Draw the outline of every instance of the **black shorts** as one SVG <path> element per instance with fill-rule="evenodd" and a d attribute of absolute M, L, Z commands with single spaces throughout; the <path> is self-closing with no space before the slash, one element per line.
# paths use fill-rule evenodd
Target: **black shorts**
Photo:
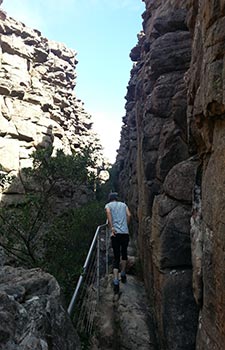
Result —
<path fill-rule="evenodd" d="M 122 255 L 122 260 L 127 260 L 127 249 L 129 241 L 129 234 L 116 234 L 116 235 L 111 237 L 112 246 L 114 254 L 114 262 L 113 267 L 119 269 L 120 258 Z"/>

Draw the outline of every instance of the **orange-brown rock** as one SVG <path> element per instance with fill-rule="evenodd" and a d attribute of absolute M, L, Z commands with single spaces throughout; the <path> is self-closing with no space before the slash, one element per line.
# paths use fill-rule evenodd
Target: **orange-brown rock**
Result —
<path fill-rule="evenodd" d="M 131 210 L 136 221 L 138 246 L 143 266 L 145 283 L 153 306 L 158 333 L 159 345 L 160 349 L 171 350 L 179 349 L 188 350 L 195 349 L 195 342 L 198 313 L 192 290 L 192 272 L 190 226 L 192 195 L 196 170 L 198 163 L 195 159 L 189 160 L 186 111 L 187 105 L 187 92 L 184 78 L 191 61 L 191 38 L 186 21 L 188 9 L 185 1 L 146 1 L 146 10 L 143 16 L 144 20 L 143 24 L 144 34 L 140 34 L 138 44 L 131 54 L 131 58 L 136 61 L 133 67 L 127 93 L 126 115 L 121 135 L 121 143 L 117 161 L 120 177 L 120 191 L 129 203 Z"/>
<path fill-rule="evenodd" d="M 188 75 L 188 123 L 190 127 L 190 136 L 195 142 L 196 151 L 201 155 L 201 168 L 199 168 L 199 174 L 197 186 L 195 193 L 194 211 L 192 217 L 192 246 L 194 270 L 193 276 L 195 297 L 201 308 L 199 320 L 196 349 L 200 350 L 223 349 L 225 341 L 225 295 L 224 291 L 225 283 L 224 261 L 225 257 L 224 214 L 225 193 L 224 188 L 225 168 L 224 164 L 225 144 L 224 140 L 225 132 L 225 104 L 224 85 L 225 81 L 224 70 L 225 17 L 225 5 L 224 1 L 215 0 L 191 3 L 189 18 L 196 20 L 188 22 L 193 34 L 193 42 L 191 66 Z"/>
<path fill-rule="evenodd" d="M 131 53 L 132 60 L 136 61 L 132 70 L 127 95 L 126 113 L 121 135 L 121 143 L 117 160 L 119 175 L 120 190 L 128 202 L 134 215 L 139 252 L 143 265 L 145 282 L 154 311 L 158 332 L 159 348 L 165 350 L 179 349 L 218 350 L 224 348 L 225 338 L 225 277 L 224 268 L 225 250 L 224 223 L 225 193 L 224 188 L 225 168 L 224 164 L 225 144 L 225 101 L 224 86 L 225 4 L 224 0 L 155 1 L 145 0 L 146 10 L 143 15 L 143 32 L 136 47 Z"/>

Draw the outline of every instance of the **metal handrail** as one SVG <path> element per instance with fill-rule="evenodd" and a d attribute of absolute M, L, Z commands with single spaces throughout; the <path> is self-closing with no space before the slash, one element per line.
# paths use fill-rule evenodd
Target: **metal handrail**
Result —
<path fill-rule="evenodd" d="M 68 314 L 71 315 L 74 308 L 75 303 L 81 286 L 91 257 L 97 240 L 98 248 L 99 251 L 99 233 L 101 229 L 108 226 L 108 222 L 106 222 L 106 223 L 97 227 L 95 234 L 90 247 L 89 250 L 87 257 L 84 264 L 82 268 L 82 272 L 77 283 L 74 293 L 70 302 L 69 306 L 67 310 Z M 107 257 L 108 252 L 106 248 L 106 271 L 108 271 L 108 255 Z M 99 280 L 98 283 L 98 293 L 97 298 L 99 298 Z M 106 245 L 108 244 L 107 239 L 107 233 L 106 236 Z M 98 264 L 98 268 L 99 270 L 99 265 Z M 99 275 L 99 271 L 97 272 Z"/>

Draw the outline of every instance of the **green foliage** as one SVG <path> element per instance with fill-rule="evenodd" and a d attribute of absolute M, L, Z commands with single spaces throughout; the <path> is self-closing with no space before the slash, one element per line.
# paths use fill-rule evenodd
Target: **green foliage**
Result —
<path fill-rule="evenodd" d="M 10 175 L 2 169 L 4 168 L 2 166 L 0 163 L 0 186 L 4 187 L 6 184 L 10 184 L 13 180 L 16 177 L 11 175 Z"/>
<path fill-rule="evenodd" d="M 20 176 L 25 190 L 25 194 L 22 202 L 6 207 L 0 208 L 0 243 L 11 257 L 14 256 L 18 264 L 29 268 L 38 266 L 55 276 L 64 292 L 66 302 L 69 302 L 82 269 L 90 245 L 98 225 L 105 222 L 104 204 L 99 201 L 92 201 L 78 208 L 69 208 L 59 212 L 55 210 L 54 202 L 57 197 L 63 200 L 63 190 L 66 188 L 75 193 L 79 187 L 84 185 L 92 189 L 96 188 L 96 177 L 93 171 L 96 167 L 92 154 L 93 150 L 87 149 L 81 154 L 65 155 L 62 151 L 58 151 L 55 157 L 52 157 L 52 148 L 40 149 L 32 155 L 33 161 L 33 168 L 23 169 Z M 2 185 L 5 180 L 5 174 L 2 174 Z"/>
<path fill-rule="evenodd" d="M 39 262 L 40 251 L 36 249 L 37 245 L 41 246 L 40 242 L 41 238 L 41 233 L 44 227 L 44 222 L 47 221 L 47 212 L 44 204 L 40 199 L 39 194 L 26 194 L 26 201 L 21 205 L 15 205 L 7 208 L 3 207 L 0 211 L 0 226 L 1 244 L 9 254 L 15 257 L 25 266 L 30 267 L 37 266 Z"/>
<path fill-rule="evenodd" d="M 97 226 L 105 222 L 104 204 L 94 201 L 79 208 L 70 210 L 62 214 L 55 220 L 46 237 L 46 251 L 45 268 L 56 277 L 62 288 L 67 301 L 69 301 L 76 285 L 77 280 L 82 271 L 82 267 L 85 261 L 86 256 Z"/>
<path fill-rule="evenodd" d="M 7 180 L 7 175 L 2 169 L 1 164 L 0 167 L 0 182 L 1 186 L 5 186 L 4 185 Z"/>
<path fill-rule="evenodd" d="M 88 148 L 84 149 L 83 153 L 74 153 L 71 155 L 65 155 L 62 150 L 58 150 L 56 156 L 52 158 L 52 147 L 45 149 L 40 149 L 32 154 L 33 160 L 33 168 L 24 169 L 24 172 L 27 179 L 25 186 L 28 185 L 29 190 L 30 182 L 35 181 L 35 184 L 40 186 L 40 190 L 44 191 L 48 190 L 48 194 L 55 191 L 54 185 L 58 182 L 66 181 L 68 183 L 79 185 L 81 184 L 92 185 L 95 178 L 94 172 L 90 169 L 95 169 L 95 162 L 92 158 L 92 154 L 93 150 Z"/>
<path fill-rule="evenodd" d="M 118 171 L 116 165 L 113 165 L 111 168 L 107 169 L 109 173 L 109 179 L 104 183 L 99 186 L 99 191 L 98 189 L 97 197 L 98 199 L 103 201 L 107 201 L 108 197 L 108 194 L 111 192 L 117 192 L 118 190 L 118 185 L 117 181 L 118 177 Z"/>
<path fill-rule="evenodd" d="M 81 184 L 94 188 L 95 177 L 94 172 L 90 170 L 96 166 L 92 156 L 93 149 L 85 149 L 82 154 L 65 155 L 62 151 L 58 151 L 55 157 L 52 157 L 52 147 L 46 149 L 39 149 L 32 155 L 33 159 L 33 168 L 24 169 L 21 173 L 21 179 L 26 192 L 22 203 L 5 208 L 0 208 L 0 243 L 10 255 L 14 256 L 24 265 L 28 267 L 41 266 L 43 259 L 43 241 L 57 218 L 57 213 L 54 212 L 54 200 L 60 193 L 64 183 L 74 193 Z M 2 181 L 5 179 L 3 175 Z"/>

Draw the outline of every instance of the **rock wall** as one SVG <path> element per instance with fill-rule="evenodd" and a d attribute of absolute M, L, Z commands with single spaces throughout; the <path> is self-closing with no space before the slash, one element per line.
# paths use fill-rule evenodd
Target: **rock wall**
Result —
<path fill-rule="evenodd" d="M 186 111 L 187 107 L 187 98 L 186 75 L 191 59 L 191 36 L 186 21 L 188 10 L 187 1 L 146 1 L 146 10 L 143 15 L 143 32 L 139 34 L 139 40 L 137 45 L 131 52 L 131 59 L 135 62 L 132 71 L 127 93 L 126 114 L 121 134 L 121 143 L 117 159 L 119 174 L 120 191 L 128 202 L 138 227 L 137 234 L 138 247 L 143 266 L 145 283 L 151 303 L 154 305 L 154 313 L 159 342 L 159 348 L 166 350 L 184 349 L 188 350 L 195 349 L 195 343 L 198 315 L 198 310 L 193 296 L 192 285 L 192 266 L 191 255 L 190 222 L 192 207 L 192 192 L 198 161 L 195 157 L 189 158 Z"/>
<path fill-rule="evenodd" d="M 225 13 L 225 1 L 208 0 L 204 1 L 190 1 L 190 9 L 188 20 L 193 39 L 191 67 L 188 73 L 188 122 L 190 133 L 190 146 L 201 156 L 195 186 L 192 221 L 192 245 L 194 272 L 193 277 L 195 297 L 201 308 L 200 313 L 196 349 L 217 350 L 224 348 L 225 338 L 225 296 L 224 292 L 225 282 L 224 262 L 225 258 L 224 213 L 225 202 L 224 181 L 225 176 L 224 157 L 225 144 L 224 140 L 225 132 L 225 98 L 224 91 L 225 77 L 224 73 Z"/>
<path fill-rule="evenodd" d="M 87 146 L 97 148 L 97 155 L 101 163 L 102 156 L 100 151 L 101 147 L 98 141 L 96 133 L 92 129 L 92 121 L 90 116 L 85 110 L 83 104 L 76 96 L 74 90 L 76 76 L 75 72 L 76 60 L 76 53 L 60 43 L 50 41 L 43 37 L 39 31 L 31 29 L 9 17 L 4 13 L 0 11 L 0 39 L 1 43 L 0 56 L 0 162 L 3 170 L 11 175 L 18 175 L 19 170 L 32 165 L 30 155 L 38 148 L 53 145 L 53 156 L 57 149 L 62 149 L 67 155 L 74 151 L 79 151 Z M 16 185 L 2 189 L 1 201 L 8 202 L 18 200 L 24 189 L 18 178 Z M 78 197 L 82 197 L 82 192 Z"/>
<path fill-rule="evenodd" d="M 120 148 L 118 153 L 117 164 L 119 175 L 120 191 L 129 204 L 133 213 L 139 251 L 143 264 L 145 283 L 154 311 L 160 349 L 214 349 L 218 350 L 224 347 L 225 334 L 224 330 L 225 318 L 224 271 L 223 264 L 225 256 L 224 221 L 224 126 L 225 107 L 224 96 L 224 26 L 225 6 L 224 1 L 214 0 L 203 1 L 145 0 L 146 10 L 143 15 L 143 32 L 139 34 L 138 44 L 131 52 L 131 59 L 135 62 L 132 71 L 127 93 L 126 115 L 123 119 Z"/>

